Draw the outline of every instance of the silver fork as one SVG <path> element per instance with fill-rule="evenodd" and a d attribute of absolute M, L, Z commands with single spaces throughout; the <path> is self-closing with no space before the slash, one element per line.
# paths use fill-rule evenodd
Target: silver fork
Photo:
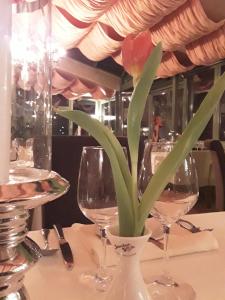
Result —
<path fill-rule="evenodd" d="M 48 240 L 48 238 L 50 231 L 49 229 L 41 229 L 41 234 L 44 240 L 44 248 L 41 249 L 42 255 L 45 256 L 49 256 L 55 254 L 58 250 L 59 249 L 54 249 L 50 248 Z"/>

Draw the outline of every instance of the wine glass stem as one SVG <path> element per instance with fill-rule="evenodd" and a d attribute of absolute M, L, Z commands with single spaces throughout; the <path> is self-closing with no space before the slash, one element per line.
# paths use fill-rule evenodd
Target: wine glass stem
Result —
<path fill-rule="evenodd" d="M 106 232 L 105 228 L 101 227 L 100 228 L 101 240 L 103 247 L 103 254 L 100 259 L 99 269 L 99 273 L 102 277 L 103 276 L 106 274 L 106 249 L 107 241 Z"/>
<path fill-rule="evenodd" d="M 169 279 L 171 279 L 171 278 L 169 270 L 169 262 L 168 245 L 170 229 L 170 225 L 163 225 L 164 241 L 164 272 L 165 276 Z"/>

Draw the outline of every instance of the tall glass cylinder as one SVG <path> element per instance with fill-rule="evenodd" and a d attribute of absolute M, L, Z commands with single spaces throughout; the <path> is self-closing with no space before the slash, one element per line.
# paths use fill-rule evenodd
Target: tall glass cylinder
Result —
<path fill-rule="evenodd" d="M 51 6 L 49 0 L 38 0 L 34 1 L 28 0 L 17 0 L 12 6 L 12 35 L 11 42 L 12 64 L 12 106 L 11 139 L 11 167 L 16 168 L 31 167 L 46 170 L 50 170 L 51 166 L 51 59 L 50 50 L 51 16 L 50 12 Z"/>
<path fill-rule="evenodd" d="M 58 174 L 50 170 L 51 166 L 51 71 L 50 26 L 51 22 L 50 13 L 50 0 L 0 0 L 0 10 L 1 14 L 0 23 L 0 62 L 1 66 L 0 79 L 0 139 L 1 143 L 0 156 L 0 299 L 28 300 L 29 298 L 23 285 L 24 274 L 34 265 L 41 253 L 40 248 L 30 239 L 26 237 L 27 231 L 27 220 L 29 216 L 28 210 L 40 206 L 61 196 L 68 190 L 69 183 Z M 41 214 L 39 214 L 36 221 L 41 222 Z"/>

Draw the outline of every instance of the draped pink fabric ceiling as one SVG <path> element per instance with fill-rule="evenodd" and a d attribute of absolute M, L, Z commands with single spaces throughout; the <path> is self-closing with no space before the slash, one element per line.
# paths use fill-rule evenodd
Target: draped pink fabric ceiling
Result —
<path fill-rule="evenodd" d="M 104 99 L 111 98 L 113 95 L 114 91 L 94 84 L 89 81 L 80 79 L 80 78 L 72 76 L 71 74 L 63 72 L 60 70 L 56 69 L 53 71 L 52 90 L 53 95 L 56 94 L 61 94 L 66 98 L 70 100 L 75 100 L 82 96 L 86 96 L 88 93 L 94 99 Z"/>
<path fill-rule="evenodd" d="M 162 41 L 164 53 L 163 59 L 157 74 L 160 77 L 165 77 L 172 76 L 178 73 L 184 72 L 192 68 L 196 65 L 208 65 L 216 62 L 225 57 L 225 31 L 224 20 L 220 20 L 214 21 L 207 16 L 204 7 L 204 3 L 211 0 L 95 0 L 53 0 L 53 35 L 55 40 L 66 49 L 77 47 L 89 59 L 95 61 L 99 61 L 104 59 L 109 56 L 113 57 L 117 63 L 122 64 L 121 54 L 120 50 L 124 39 L 130 34 L 137 34 L 142 31 L 149 30 L 154 44 Z"/>

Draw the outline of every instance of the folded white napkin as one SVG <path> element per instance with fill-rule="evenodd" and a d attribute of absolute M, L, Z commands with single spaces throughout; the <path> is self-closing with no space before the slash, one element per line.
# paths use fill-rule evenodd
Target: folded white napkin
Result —
<path fill-rule="evenodd" d="M 171 229 L 168 246 L 168 252 L 170 256 L 175 256 L 188 254 L 218 249 L 218 243 L 212 232 L 208 231 L 204 231 L 197 233 L 191 233 L 187 230 L 182 228 L 178 225 L 174 224 Z M 79 240 L 82 245 L 89 253 L 96 264 L 99 264 L 99 259 L 103 254 L 103 249 L 102 244 L 100 239 L 97 235 L 97 230 L 95 225 L 90 225 L 74 224 L 72 227 L 75 232 L 76 230 L 77 239 L 79 235 Z M 141 257 L 141 261 L 161 258 L 163 255 L 163 250 L 162 250 L 154 244 L 148 241 L 145 246 Z M 161 236 L 162 231 L 160 225 L 154 218 L 148 220 L 146 224 L 152 231 L 152 236 L 156 238 Z M 114 250 L 112 245 L 107 245 L 107 251 L 106 266 L 112 266 L 117 264 L 118 258 Z"/>

